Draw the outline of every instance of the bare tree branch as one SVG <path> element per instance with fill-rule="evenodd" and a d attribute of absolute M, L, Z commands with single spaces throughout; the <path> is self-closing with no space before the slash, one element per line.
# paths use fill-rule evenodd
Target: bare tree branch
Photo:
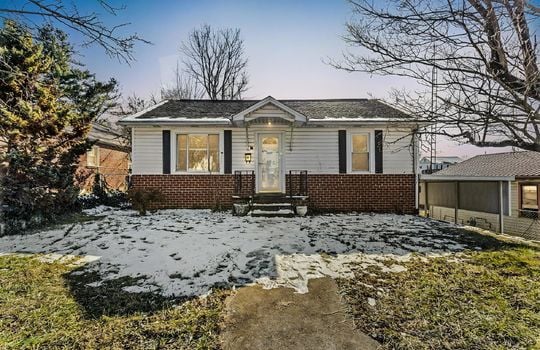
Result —
<path fill-rule="evenodd" d="M 182 71 L 177 62 L 177 65 L 174 71 L 174 81 L 172 86 L 162 87 L 161 90 L 161 99 L 200 99 L 204 97 L 205 92 L 203 88 L 190 76 L 186 76 Z"/>
<path fill-rule="evenodd" d="M 227 29 L 214 31 L 209 25 L 204 25 L 199 29 L 193 30 L 190 34 L 188 40 L 182 44 L 181 50 L 186 56 L 185 64 L 187 74 L 202 86 L 208 97 L 212 100 L 240 99 L 247 89 L 248 79 L 246 70 L 247 60 L 244 56 L 244 48 L 239 29 Z"/>
<path fill-rule="evenodd" d="M 482 147 L 497 147 L 512 146 L 530 150 L 540 151 L 540 76 L 538 64 L 539 48 L 536 41 L 540 13 L 536 7 L 524 0 L 390 0 L 384 6 L 367 0 L 350 0 L 355 19 L 348 23 L 345 41 L 353 47 L 358 46 L 368 50 L 368 54 L 360 55 L 351 52 L 345 53 L 341 60 L 329 62 L 334 67 L 352 72 L 359 71 L 375 74 L 400 76 L 414 79 L 424 89 L 420 91 L 392 91 L 392 98 L 397 106 L 410 114 L 414 120 L 421 120 L 430 127 L 423 130 Z M 435 104 L 431 99 L 431 89 L 437 91 Z"/>
<path fill-rule="evenodd" d="M 0 8 L 0 17 L 7 19 L 13 19 L 25 23 L 30 27 L 37 27 L 34 20 L 41 19 L 53 25 L 60 25 L 76 31 L 82 34 L 86 39 L 82 46 L 94 45 L 101 46 L 110 57 L 114 57 L 121 61 L 128 63 L 134 59 L 133 54 L 134 47 L 137 42 L 146 43 L 151 43 L 136 34 L 125 36 L 118 34 L 119 30 L 131 23 L 123 23 L 112 26 L 109 26 L 102 22 L 99 15 L 94 12 L 87 14 L 80 13 L 77 7 L 69 2 L 69 7 L 64 0 L 27 0 L 25 1 L 10 2 L 13 7 L 8 7 Z M 115 7 L 106 0 L 97 0 L 101 7 L 108 13 L 115 16 L 125 7 Z"/>

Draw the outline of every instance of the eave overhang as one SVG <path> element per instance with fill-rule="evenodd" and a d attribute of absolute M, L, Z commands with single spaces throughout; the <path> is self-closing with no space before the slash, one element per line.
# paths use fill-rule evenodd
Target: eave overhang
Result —
<path fill-rule="evenodd" d="M 443 181 L 464 181 L 471 182 L 502 181 L 515 181 L 516 176 L 454 176 L 446 175 L 448 176 L 442 175 L 420 175 L 420 181 L 432 182 Z"/>

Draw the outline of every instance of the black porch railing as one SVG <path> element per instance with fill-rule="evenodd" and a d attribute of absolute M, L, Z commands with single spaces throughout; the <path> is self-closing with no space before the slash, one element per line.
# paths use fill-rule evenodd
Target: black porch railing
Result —
<path fill-rule="evenodd" d="M 234 196 L 241 198 L 252 198 L 255 194 L 255 172 L 250 170 L 245 171 L 236 170 L 234 173 Z"/>
<path fill-rule="evenodd" d="M 308 196 L 308 170 L 290 170 L 288 176 L 288 193 L 289 197 L 298 196 Z"/>

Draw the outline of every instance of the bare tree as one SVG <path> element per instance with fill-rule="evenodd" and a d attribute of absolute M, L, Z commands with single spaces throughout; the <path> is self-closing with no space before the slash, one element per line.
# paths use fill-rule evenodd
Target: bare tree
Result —
<path fill-rule="evenodd" d="M 177 62 L 177 65 L 174 71 L 174 77 L 173 86 L 161 87 L 161 99 L 200 99 L 204 96 L 205 92 L 204 90 L 191 75 L 187 75 L 183 73 Z"/>
<path fill-rule="evenodd" d="M 540 152 L 540 77 L 538 63 L 539 48 L 536 41 L 540 11 L 525 0 L 391 0 L 382 7 L 379 3 L 366 0 L 349 0 L 356 18 L 347 24 L 346 42 L 352 46 L 358 46 L 367 49 L 367 54 L 345 53 L 342 60 L 330 62 L 335 67 L 349 71 L 360 71 L 375 74 L 400 76 L 414 79 L 421 86 L 420 91 L 403 91 L 393 90 L 392 96 L 397 106 L 407 112 L 416 120 L 420 119 L 432 126 L 424 131 L 483 147 L 498 147 L 511 146 Z"/>
<path fill-rule="evenodd" d="M 121 23 L 110 27 L 101 21 L 99 14 L 94 12 L 90 13 L 81 13 L 77 7 L 71 1 L 55 0 L 18 0 L 3 3 L 0 8 L 0 18 L 7 19 L 13 19 L 26 24 L 30 27 L 39 27 L 37 20 L 43 20 L 52 25 L 59 25 L 76 31 L 80 33 L 87 39 L 82 46 L 86 46 L 94 44 L 101 46 L 109 56 L 114 57 L 124 62 L 128 62 L 133 60 L 133 54 L 134 46 L 137 42 L 150 43 L 136 34 L 124 36 L 117 32 L 130 24 L 128 23 Z M 115 7 L 107 0 L 97 0 L 100 6 L 109 14 L 116 16 L 125 7 Z"/>
<path fill-rule="evenodd" d="M 182 44 L 181 50 L 185 55 L 186 72 L 203 87 L 209 99 L 216 100 L 239 99 L 247 89 L 248 79 L 246 70 L 247 60 L 244 56 L 244 48 L 239 29 L 226 29 L 214 31 L 209 25 L 205 25 L 192 31 L 187 41 Z"/>
<path fill-rule="evenodd" d="M 117 123 L 121 118 L 140 112 L 160 102 L 156 96 L 152 95 L 147 99 L 144 99 L 134 94 L 121 101 L 117 101 L 116 105 L 110 111 L 107 115 L 103 115 L 95 122 L 113 129 L 119 132 L 122 136 L 122 143 L 126 146 L 131 146 L 131 128 L 124 126 L 118 126 Z"/>

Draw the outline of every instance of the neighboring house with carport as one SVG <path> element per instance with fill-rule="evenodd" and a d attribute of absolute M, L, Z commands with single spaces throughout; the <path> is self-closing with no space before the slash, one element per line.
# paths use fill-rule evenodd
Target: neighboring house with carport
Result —
<path fill-rule="evenodd" d="M 363 211 L 415 213 L 417 208 L 416 185 L 418 162 L 418 145 L 413 135 L 417 127 L 402 112 L 378 100 L 360 99 L 276 100 L 270 96 L 261 100 L 212 101 L 208 100 L 167 100 L 139 113 L 122 119 L 119 123 L 132 128 L 132 169 L 131 182 L 134 190 L 157 190 L 162 194 L 155 206 L 161 208 L 195 208 L 230 207 L 236 200 L 265 201 L 274 201 L 277 208 L 284 200 L 295 198 L 307 200 L 311 208 L 327 211 Z"/>
<path fill-rule="evenodd" d="M 539 212 L 540 194 L 540 153 L 529 151 L 480 155 L 451 166 L 432 175 L 422 175 L 419 195 L 421 214 L 437 219 L 459 223 L 536 240 L 540 240 L 540 216 Z"/>
<path fill-rule="evenodd" d="M 87 138 L 94 143 L 92 148 L 85 153 L 79 160 L 79 167 L 77 171 L 77 177 L 80 185 L 83 192 L 90 192 L 97 176 L 103 181 L 107 188 L 111 190 L 115 190 L 126 191 L 128 186 L 127 179 L 129 175 L 130 167 L 130 149 L 125 139 L 121 133 L 106 126 L 94 122 Z"/>

